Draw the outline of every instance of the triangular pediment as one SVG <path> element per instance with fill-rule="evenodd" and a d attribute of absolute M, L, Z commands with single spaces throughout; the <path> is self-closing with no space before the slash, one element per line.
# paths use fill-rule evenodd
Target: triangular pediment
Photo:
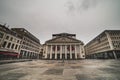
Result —
<path fill-rule="evenodd" d="M 46 43 L 83 43 L 81 41 L 73 38 L 67 37 L 56 37 L 58 38 L 54 38 L 50 40 L 46 41 Z"/>

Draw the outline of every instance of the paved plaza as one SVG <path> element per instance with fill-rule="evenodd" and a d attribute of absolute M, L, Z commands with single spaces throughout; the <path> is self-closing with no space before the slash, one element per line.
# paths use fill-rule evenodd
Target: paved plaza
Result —
<path fill-rule="evenodd" d="M 35 61 L 23 62 L 16 63 L 4 64 L 0 65 L 0 80 L 120 80 L 120 61 L 118 60 L 75 60 L 64 61 L 64 64 L 63 61 L 59 61 L 51 60 L 50 61 L 44 60 L 33 60 Z"/>

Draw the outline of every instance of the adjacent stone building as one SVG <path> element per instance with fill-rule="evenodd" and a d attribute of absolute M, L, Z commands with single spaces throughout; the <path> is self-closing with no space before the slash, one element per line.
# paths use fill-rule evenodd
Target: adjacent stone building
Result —
<path fill-rule="evenodd" d="M 22 28 L 12 28 L 12 30 L 16 32 L 16 33 L 20 35 L 21 39 L 21 43 L 20 52 L 20 58 L 24 58 L 27 59 L 25 58 L 30 59 L 34 59 L 39 58 L 40 54 L 40 49 L 41 45 L 39 39 L 37 38 L 28 31 L 26 29 Z"/>
<path fill-rule="evenodd" d="M 73 59 L 84 59 L 85 57 L 84 47 L 84 43 L 81 41 L 76 39 L 76 35 L 75 34 L 61 33 L 59 34 L 54 34 L 52 35 L 52 39 L 49 40 L 45 42 L 45 44 L 43 46 L 43 58 L 46 59 L 57 59 L 55 60 L 64 59 L 68 59 L 66 60 Z"/>
<path fill-rule="evenodd" d="M 86 58 L 90 58 L 103 59 L 115 59 L 120 58 L 120 30 L 106 30 L 104 31 L 95 38 L 89 42 L 89 43 L 85 45 L 86 57 Z"/>
<path fill-rule="evenodd" d="M 8 28 L 4 25 L 0 25 L 0 59 L 11 59 L 18 58 L 20 54 L 19 55 L 20 51 L 20 48 L 21 40 L 20 36 L 10 29 Z"/>

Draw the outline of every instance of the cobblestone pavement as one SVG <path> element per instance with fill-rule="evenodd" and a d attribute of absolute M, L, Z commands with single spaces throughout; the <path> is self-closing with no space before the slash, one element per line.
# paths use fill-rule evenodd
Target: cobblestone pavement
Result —
<path fill-rule="evenodd" d="M 74 61 L 72 60 L 63 62 L 61 61 L 54 61 L 40 60 L 36 60 L 38 61 L 21 62 L 17 63 L 13 63 L 0 65 L 0 80 L 120 80 L 120 60 L 78 60 Z"/>

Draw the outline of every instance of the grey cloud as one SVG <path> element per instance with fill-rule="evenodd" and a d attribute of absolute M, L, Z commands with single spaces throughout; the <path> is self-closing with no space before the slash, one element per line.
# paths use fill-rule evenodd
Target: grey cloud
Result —
<path fill-rule="evenodd" d="M 94 7 L 98 4 L 98 0 L 83 0 L 79 8 L 80 9 L 84 10 L 88 10 L 90 8 Z"/>
<path fill-rule="evenodd" d="M 90 40 L 101 32 L 106 29 L 120 29 L 120 4 L 119 6 L 120 0 L 0 0 L 0 22 L 7 23 L 7 25 L 10 25 L 10 27 L 23 27 L 25 28 L 38 38 L 40 39 L 42 43 L 51 38 L 51 35 L 54 33 L 59 33 L 63 32 L 74 33 L 78 36 L 76 37 L 81 40 L 86 43 L 86 42 L 90 41 Z M 69 12 L 69 14 L 73 14 L 75 15 L 70 15 L 66 14 Z M 80 15 L 79 13 L 80 11 Z"/>
<path fill-rule="evenodd" d="M 83 12 L 81 11 L 87 10 L 91 8 L 92 8 L 96 7 L 99 2 L 98 0 L 76 0 L 72 1 L 69 1 L 65 3 L 66 6 L 64 7 L 67 7 L 69 12 L 78 11 Z"/>
<path fill-rule="evenodd" d="M 69 1 L 65 4 L 65 7 L 67 7 L 69 12 L 73 12 L 75 9 L 75 4 L 74 6 L 73 2 Z"/>

